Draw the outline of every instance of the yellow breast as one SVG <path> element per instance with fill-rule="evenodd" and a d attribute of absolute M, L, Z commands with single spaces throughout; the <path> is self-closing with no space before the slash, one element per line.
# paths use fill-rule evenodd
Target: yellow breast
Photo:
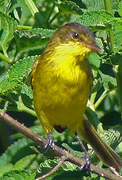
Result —
<path fill-rule="evenodd" d="M 41 55 L 41 59 L 37 61 L 36 67 L 33 71 L 32 76 L 32 81 L 34 100 L 34 105 L 38 116 L 44 128 L 47 133 L 51 132 L 54 126 L 57 125 L 68 128 L 72 131 L 75 131 L 82 119 L 82 116 L 85 110 L 88 97 L 89 97 L 90 90 L 92 82 L 92 76 L 90 68 L 87 60 L 83 60 L 83 56 L 74 56 L 71 51 L 69 54 L 66 48 L 64 53 L 62 57 L 61 49 L 57 48 L 48 63 L 45 64 L 44 61 L 48 59 L 47 54 L 45 59 L 45 57 Z M 43 111 L 45 115 L 45 118 L 41 119 L 41 111 Z"/>

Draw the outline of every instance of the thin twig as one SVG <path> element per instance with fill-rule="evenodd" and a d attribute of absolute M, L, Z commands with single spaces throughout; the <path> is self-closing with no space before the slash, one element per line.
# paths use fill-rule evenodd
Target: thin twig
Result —
<path fill-rule="evenodd" d="M 0 120 L 5 122 L 9 125 L 14 129 L 23 134 L 27 137 L 34 141 L 35 142 L 40 146 L 44 148 L 47 142 L 44 138 L 31 131 L 30 129 L 26 127 L 22 124 L 18 122 L 18 121 L 14 119 L 6 113 L 1 110 L 0 111 Z M 84 158 L 80 158 L 76 156 L 73 155 L 67 151 L 63 149 L 58 147 L 59 146 L 54 145 L 54 149 L 51 149 L 54 153 L 57 156 L 62 157 L 66 157 L 65 161 L 68 161 L 78 166 L 79 167 L 83 167 L 81 166 L 85 164 L 85 162 Z M 84 170 L 86 170 L 92 172 L 107 179 L 112 180 L 122 180 L 122 178 L 118 176 L 113 174 L 110 172 L 96 166 L 92 164 L 90 164 L 90 168 Z"/>
<path fill-rule="evenodd" d="M 95 106 L 95 109 L 97 109 L 97 108 L 101 103 L 106 96 L 107 96 L 109 91 L 107 90 L 106 89 L 97 101 L 94 106 Z"/>
<path fill-rule="evenodd" d="M 63 158 L 62 156 L 58 164 L 48 173 L 34 180 L 41 180 L 48 177 L 49 176 L 56 172 L 59 168 L 59 166 L 60 168 L 62 164 L 63 164 L 67 157 L 63 156 Z"/>

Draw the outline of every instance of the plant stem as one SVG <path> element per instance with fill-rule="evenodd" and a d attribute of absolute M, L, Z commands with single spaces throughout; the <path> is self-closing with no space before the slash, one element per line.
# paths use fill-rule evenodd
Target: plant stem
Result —
<path fill-rule="evenodd" d="M 94 111 L 95 111 L 95 107 L 94 103 L 95 105 L 95 100 L 97 93 L 98 92 L 94 92 L 94 94 L 93 92 L 90 98 L 90 100 L 88 100 L 87 106 L 89 107 Z"/>
<path fill-rule="evenodd" d="M 93 93 L 92 94 L 90 100 L 90 104 L 94 104 L 97 93 L 97 91 Z"/>
<path fill-rule="evenodd" d="M 39 13 L 39 11 L 36 6 L 34 2 L 32 1 L 34 0 L 25 0 L 25 2 L 31 12 L 33 16 L 37 13 Z"/>
<path fill-rule="evenodd" d="M 33 28 L 30 26 L 18 25 L 17 26 L 17 30 L 31 30 Z"/>
<path fill-rule="evenodd" d="M 111 0 L 104 0 L 105 10 L 109 12 L 110 13 L 112 13 Z"/>
<path fill-rule="evenodd" d="M 96 109 L 107 95 L 109 91 L 107 90 L 106 89 L 100 97 L 95 104 L 95 109 Z"/>
<path fill-rule="evenodd" d="M 23 106 L 20 106 L 22 107 L 17 110 L 22 111 L 29 113 L 27 114 L 31 114 L 31 115 L 36 117 L 36 115 L 35 111 L 27 107 L 23 104 Z"/>
<path fill-rule="evenodd" d="M 59 14 L 59 12 L 55 14 L 52 18 L 49 23 L 51 24 L 54 20 Z"/>
<path fill-rule="evenodd" d="M 35 111 L 29 108 L 23 104 L 21 97 L 19 97 L 19 101 L 17 102 L 18 110 L 19 111 L 23 111 L 29 113 L 27 114 L 31 114 L 31 115 L 36 117 L 36 115 Z"/>
<path fill-rule="evenodd" d="M 47 18 L 47 22 L 48 22 L 51 15 L 55 7 L 55 3 L 54 2 L 53 6 L 52 6 Z"/>
<path fill-rule="evenodd" d="M 6 62 L 10 64 L 12 63 L 12 59 L 10 59 L 6 56 L 1 53 L 0 54 L 0 59 L 1 59 Z"/>

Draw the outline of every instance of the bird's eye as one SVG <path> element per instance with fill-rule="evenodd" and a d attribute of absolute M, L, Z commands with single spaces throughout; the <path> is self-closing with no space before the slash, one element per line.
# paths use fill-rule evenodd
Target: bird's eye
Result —
<path fill-rule="evenodd" d="M 73 32 L 72 36 L 75 40 L 76 39 L 79 37 L 78 33 L 74 32 Z"/>

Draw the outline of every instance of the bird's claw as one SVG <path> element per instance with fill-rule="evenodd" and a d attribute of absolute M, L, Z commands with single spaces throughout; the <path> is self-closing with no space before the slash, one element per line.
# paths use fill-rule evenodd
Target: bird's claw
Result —
<path fill-rule="evenodd" d="M 84 157 L 85 162 L 84 165 L 79 167 L 80 172 L 81 170 L 90 169 L 90 158 L 88 154 L 87 153 Z"/>
<path fill-rule="evenodd" d="M 47 140 L 47 142 L 45 146 L 45 149 L 50 149 L 48 148 L 54 149 L 54 144 L 55 146 L 54 142 L 54 138 L 52 134 L 49 134 Z"/>
<path fill-rule="evenodd" d="M 88 153 L 86 154 L 85 155 L 84 160 L 85 158 L 85 163 L 83 167 L 83 169 L 89 169 L 90 167 L 90 157 Z"/>

